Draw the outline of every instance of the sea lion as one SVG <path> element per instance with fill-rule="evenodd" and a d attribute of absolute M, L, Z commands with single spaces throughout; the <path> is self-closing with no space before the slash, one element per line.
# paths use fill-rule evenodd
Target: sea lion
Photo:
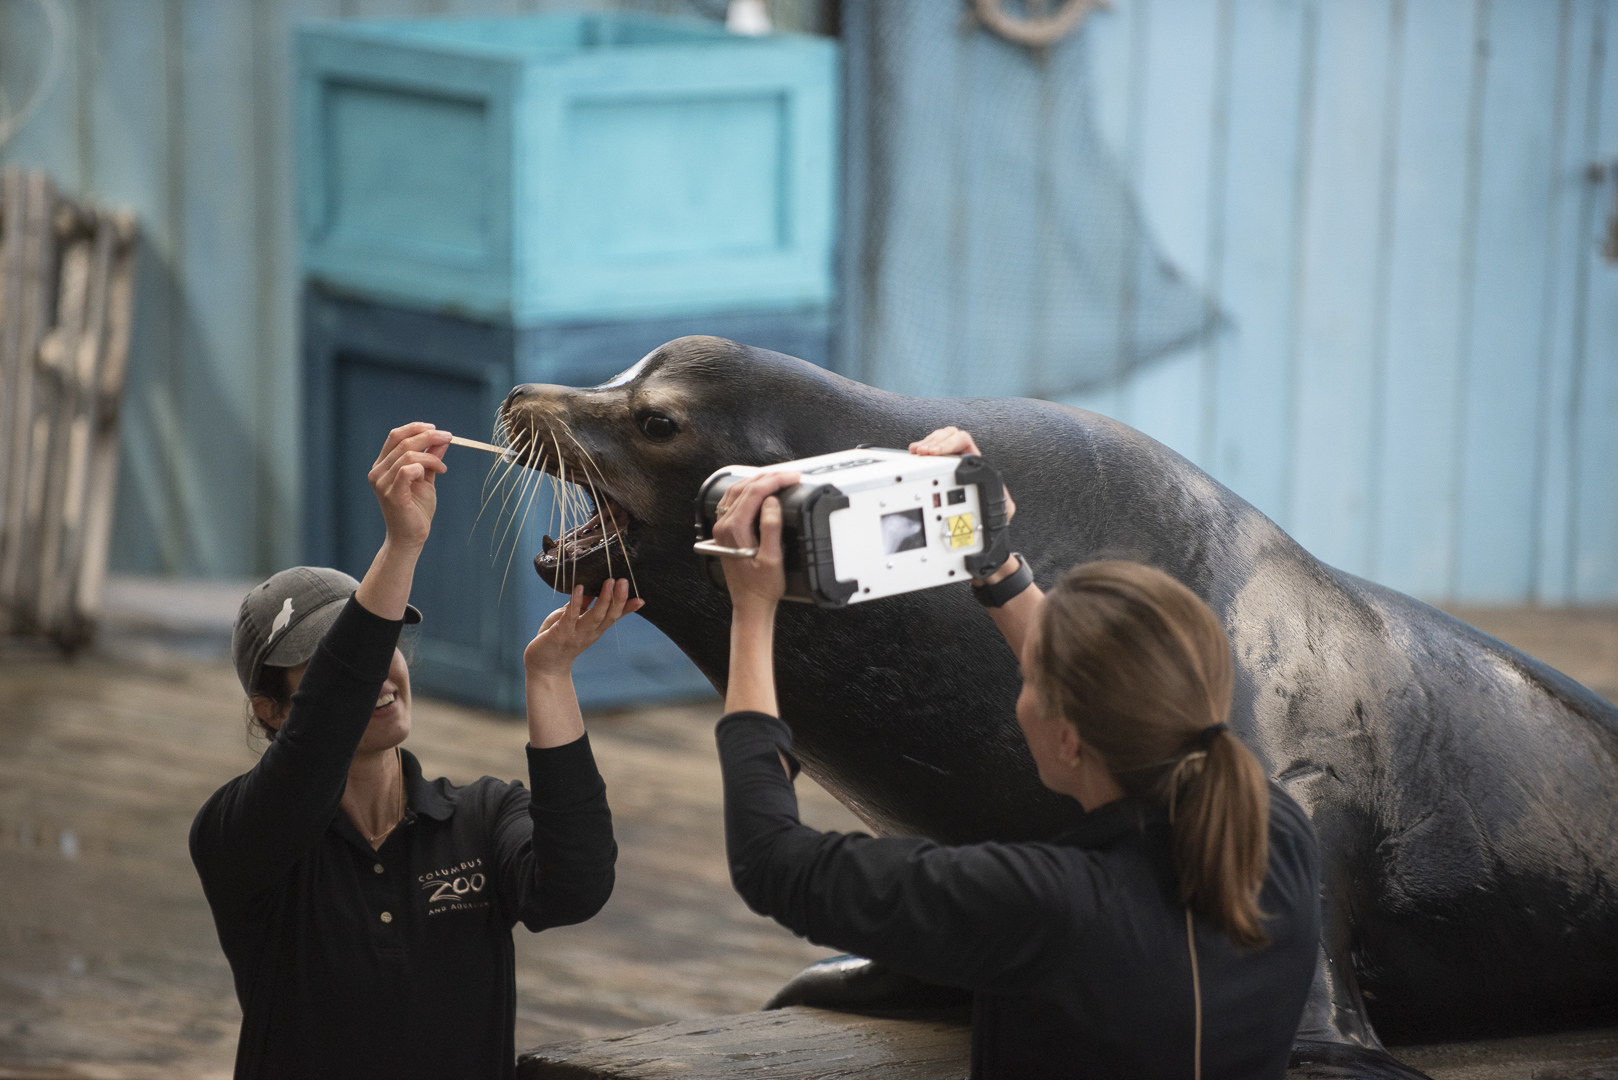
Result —
<path fill-rule="evenodd" d="M 729 605 L 692 556 L 693 497 L 705 476 L 726 463 L 760 465 L 868 444 L 901 446 L 947 423 L 970 430 L 1019 503 L 1010 536 L 1046 588 L 1069 566 L 1105 554 L 1135 558 L 1169 571 L 1211 604 L 1230 632 L 1238 669 L 1232 726 L 1311 815 L 1325 854 L 1325 926 L 1320 965 L 1294 1063 L 1307 1076 L 1418 1076 L 1383 1053 L 1377 1031 L 1399 1040 L 1436 1040 L 1614 1020 L 1618 1001 L 1618 708 L 1547 666 L 1428 605 L 1320 563 L 1256 509 L 1167 447 L 1108 417 L 1037 400 L 921 399 L 880 392 L 796 359 L 714 338 L 685 337 L 666 344 L 599 387 L 517 386 L 501 409 L 515 446 L 547 446 L 592 487 L 598 518 L 535 556 L 546 581 L 594 585 L 628 561 L 648 617 L 722 690 L 726 681 Z M 919 833 L 947 842 L 1046 837 L 1077 808 L 1041 787 L 1014 720 L 1018 662 L 962 583 L 838 611 L 786 604 L 778 617 L 779 699 L 805 769 L 879 833 Z"/>

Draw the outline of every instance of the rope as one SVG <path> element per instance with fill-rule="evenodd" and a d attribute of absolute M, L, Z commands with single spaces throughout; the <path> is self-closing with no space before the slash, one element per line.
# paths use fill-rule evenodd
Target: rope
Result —
<path fill-rule="evenodd" d="M 0 116 L 0 147 L 4 146 L 26 123 L 53 87 L 59 75 L 62 64 L 65 33 L 63 14 L 58 0 L 34 0 L 44 16 L 50 38 L 50 45 L 46 66 L 33 92 L 24 105 L 9 116 Z M 0 90 L 0 100 L 5 96 Z"/>
<path fill-rule="evenodd" d="M 1044 3 L 1030 0 L 1028 17 L 1014 18 L 1003 9 L 1004 0 L 971 0 L 973 12 L 982 23 L 1005 40 L 1034 49 L 1044 49 L 1056 43 L 1077 28 L 1092 10 L 1111 8 L 1110 0 L 1067 0 L 1054 14 L 1044 15 Z"/>

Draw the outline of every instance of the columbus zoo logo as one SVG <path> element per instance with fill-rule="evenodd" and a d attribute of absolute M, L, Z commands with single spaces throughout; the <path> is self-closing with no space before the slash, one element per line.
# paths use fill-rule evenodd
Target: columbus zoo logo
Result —
<path fill-rule="evenodd" d="M 479 858 L 421 875 L 419 880 L 423 889 L 427 891 L 428 915 L 449 911 L 481 909 L 489 907 L 489 900 L 482 895 L 487 883 L 486 875 L 482 872 L 483 860 Z"/>

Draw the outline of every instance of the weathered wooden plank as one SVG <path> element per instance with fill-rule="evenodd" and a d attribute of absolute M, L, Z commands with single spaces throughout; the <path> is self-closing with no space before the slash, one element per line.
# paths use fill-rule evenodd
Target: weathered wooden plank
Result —
<path fill-rule="evenodd" d="M 1451 497 L 1457 447 L 1453 400 L 1462 356 L 1466 260 L 1472 224 L 1467 197 L 1472 107 L 1483 69 L 1476 22 L 1477 0 L 1438 0 L 1406 6 L 1391 244 L 1387 273 L 1383 387 L 1377 469 L 1373 477 L 1372 548 L 1367 575 L 1395 588 L 1423 596 L 1442 596 L 1448 587 L 1455 521 Z"/>
<path fill-rule="evenodd" d="M 1532 488 L 1548 235 L 1546 208 L 1549 204 L 1558 94 L 1559 11 L 1535 0 L 1493 0 L 1489 7 L 1488 62 L 1482 114 L 1472 301 L 1467 332 L 1469 345 L 1458 404 L 1462 412 L 1458 454 L 1456 551 L 1450 595 L 1463 602 L 1489 603 L 1529 595 L 1534 503 Z"/>
<path fill-rule="evenodd" d="M 1282 513 L 1288 377 L 1296 227 L 1307 158 L 1300 149 L 1300 130 L 1305 121 L 1314 41 L 1311 9 L 1283 0 L 1235 4 L 1232 29 L 1226 165 L 1220 227 L 1226 239 L 1221 256 L 1219 302 L 1231 323 L 1220 345 L 1212 471 L 1223 482 L 1272 517 Z"/>
<path fill-rule="evenodd" d="M 0 418 L 5 421 L 0 427 L 0 568 L 9 546 L 9 480 L 15 444 L 13 425 L 16 421 L 21 359 L 21 322 L 18 316 L 21 310 L 23 281 L 22 266 L 25 197 L 22 172 L 8 167 L 0 176 Z M 9 594 L 0 588 L 0 630 L 9 629 L 14 617 L 9 602 Z"/>
<path fill-rule="evenodd" d="M 85 528 L 89 516 L 90 472 L 93 455 L 93 440 L 99 408 L 100 369 L 105 362 L 113 268 L 118 229 L 110 214 L 96 213 L 91 224 L 94 231 L 89 285 L 82 330 L 70 363 L 73 407 L 68 424 L 60 538 L 50 550 L 59 552 L 56 571 L 42 576 L 41 621 L 58 641 L 70 646 L 80 643 L 81 613 L 75 608 L 85 549 Z"/>
<path fill-rule="evenodd" d="M 94 389 L 90 457 L 85 496 L 85 517 L 74 592 L 74 608 L 78 622 L 73 633 L 74 640 L 88 640 L 98 617 L 109 558 L 109 545 L 119 464 L 121 404 L 126 384 L 133 315 L 137 228 L 133 215 L 126 212 L 112 216 L 116 243 L 106 291 L 106 309 L 103 354 Z"/>
<path fill-rule="evenodd" d="M 42 499 L 48 421 L 36 411 L 36 357 L 40 341 L 48 325 L 56 267 L 56 249 L 51 219 L 55 201 L 54 188 L 44 173 L 30 171 L 21 180 L 23 212 L 20 261 L 21 287 L 17 311 L 16 368 L 9 432 L 0 431 L 0 438 L 12 438 L 2 533 L 0 537 L 0 606 L 17 607 L 24 598 L 22 587 L 29 554 L 28 537 L 33 524 L 37 523 Z"/>
<path fill-rule="evenodd" d="M 1395 41 L 1390 2 L 1320 6 L 1319 47 L 1307 206 L 1306 245 L 1301 270 L 1305 290 L 1299 312 L 1294 429 L 1288 520 L 1282 523 L 1310 552 L 1349 572 L 1360 572 L 1366 561 L 1366 507 L 1369 496 L 1368 453 L 1373 427 L 1373 366 L 1379 310 L 1384 162 L 1389 140 L 1390 50 Z"/>
<path fill-rule="evenodd" d="M 55 225 L 58 241 L 64 243 L 55 323 L 42 339 L 37 358 L 36 423 L 44 422 L 47 431 L 45 455 L 41 463 L 37 509 L 32 509 L 20 599 L 36 631 L 48 635 L 55 630 L 53 581 L 61 566 L 61 554 L 71 458 L 71 440 L 74 416 L 78 408 L 79 388 L 76 373 L 78 354 L 87 326 L 94 262 L 93 242 L 81 235 L 74 209 L 64 200 L 58 207 Z"/>
<path fill-rule="evenodd" d="M 959 1080 L 969 1073 L 970 1027 L 964 1011 L 921 1019 L 867 1017 L 800 1007 L 675 1022 L 607 1038 L 536 1049 L 519 1056 L 518 1076 L 525 1080 L 659 1080 L 673 1074 L 708 1080 L 744 1080 L 767 1077 L 771 1080 L 826 1080 L 854 1076 L 882 1080 Z"/>
<path fill-rule="evenodd" d="M 897 1080 L 954 1080 L 967 1075 L 970 1033 L 965 1012 L 917 1018 L 874 1018 L 801 1008 L 675 1022 L 609 1037 L 537 1048 L 519 1056 L 518 1075 L 523 1080 L 649 1080 L 676 1075 L 694 1080 L 747 1080 L 765 1077 L 782 1080 L 840 1080 L 853 1076 Z M 1393 1055 L 1437 1080 L 1523 1080 L 1530 1077 L 1605 1077 L 1618 1062 L 1618 1029 L 1609 1028 L 1514 1038 L 1393 1048 Z M 1299 1065 L 1288 1072 L 1300 1080 L 1320 1075 L 1317 1066 Z"/>

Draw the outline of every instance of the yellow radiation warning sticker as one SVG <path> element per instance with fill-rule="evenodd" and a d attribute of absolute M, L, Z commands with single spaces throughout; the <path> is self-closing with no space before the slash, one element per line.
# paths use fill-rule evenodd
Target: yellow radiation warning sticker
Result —
<path fill-rule="evenodd" d="M 971 545 L 975 540 L 974 517 L 973 513 L 964 513 L 947 518 L 950 545 L 952 549 Z"/>

